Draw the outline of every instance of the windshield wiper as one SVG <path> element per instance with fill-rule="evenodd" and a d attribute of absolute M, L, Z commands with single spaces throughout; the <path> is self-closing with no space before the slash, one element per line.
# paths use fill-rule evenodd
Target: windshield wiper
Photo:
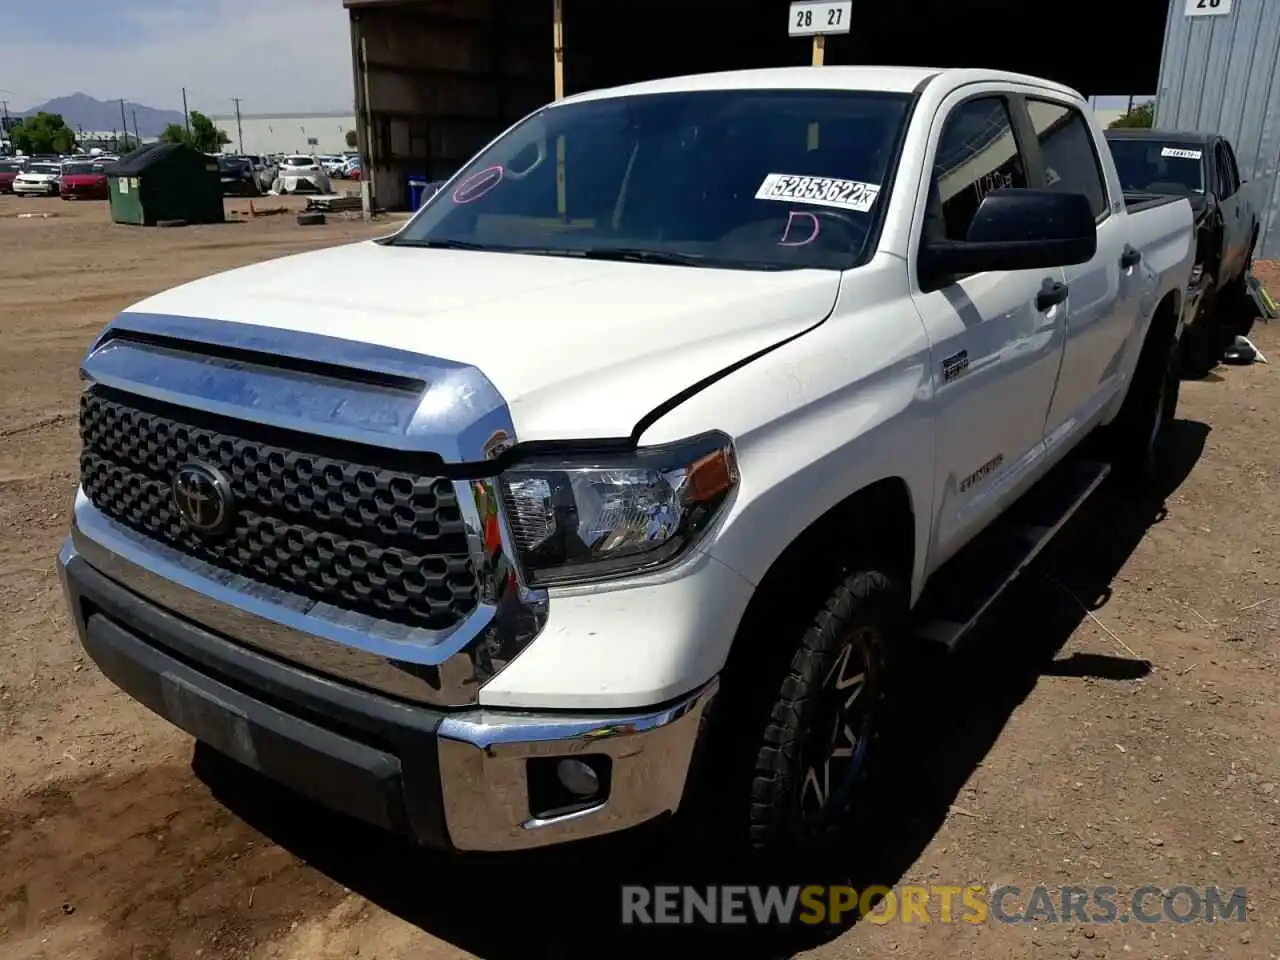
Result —
<path fill-rule="evenodd" d="M 391 244 L 401 246 L 418 247 L 438 249 L 491 251 L 504 249 L 484 244 L 468 241 L 449 239 L 434 239 L 412 240 L 391 238 Z"/>
<path fill-rule="evenodd" d="M 711 266 L 715 265 L 707 255 L 656 250 L 640 248 L 600 247 L 579 249 L 580 255 L 589 259 L 637 262 L 670 265 L 695 266 Z"/>
<path fill-rule="evenodd" d="M 501 253 L 631 262 L 695 267 L 749 270 L 789 270 L 797 267 L 766 262 L 723 260 L 704 254 L 663 251 L 641 248 L 602 247 L 594 248 L 571 247 L 561 248 L 483 244 L 470 241 L 450 239 L 423 239 L 419 240 L 399 239 L 393 237 L 383 242 L 399 246 L 457 250 L 471 250 Z"/>
<path fill-rule="evenodd" d="M 543 248 L 524 246 L 512 246 L 489 244 L 447 238 L 437 239 L 420 239 L 414 240 L 393 238 L 390 242 L 394 245 L 436 249 L 461 250 L 538 255 L 583 257 L 583 251 L 575 249 Z"/>

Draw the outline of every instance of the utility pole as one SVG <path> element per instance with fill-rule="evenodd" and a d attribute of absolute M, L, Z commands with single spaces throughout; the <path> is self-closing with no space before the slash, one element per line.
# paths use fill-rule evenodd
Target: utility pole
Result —
<path fill-rule="evenodd" d="M 135 140 L 135 144 L 137 147 L 141 147 L 141 141 L 136 114 L 136 109 L 131 109 L 132 114 Z"/>
<path fill-rule="evenodd" d="M 10 140 L 10 147 L 12 150 L 12 142 L 9 135 L 10 127 L 10 123 L 8 111 L 8 99 L 0 99 L 0 115 L 3 119 L 0 123 L 0 140 Z"/>
<path fill-rule="evenodd" d="M 553 32 L 554 94 L 556 101 L 564 98 L 564 42 L 563 19 L 563 0 L 553 0 Z"/>
<path fill-rule="evenodd" d="M 184 126 L 189 139 L 190 133 L 190 126 L 186 92 L 185 87 L 183 87 L 182 92 L 184 120 Z"/>
<path fill-rule="evenodd" d="M 242 156 L 244 152 L 243 137 L 241 123 L 240 104 L 241 100 L 238 98 L 232 98 L 235 106 L 235 111 L 237 128 L 239 152 Z"/>
<path fill-rule="evenodd" d="M 124 132 L 124 139 L 127 146 L 128 125 L 125 110 L 125 102 L 123 98 L 119 99 L 121 113 L 122 129 Z"/>

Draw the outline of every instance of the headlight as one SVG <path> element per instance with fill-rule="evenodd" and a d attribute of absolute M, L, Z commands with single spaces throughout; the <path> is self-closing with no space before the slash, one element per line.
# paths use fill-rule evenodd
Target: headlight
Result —
<path fill-rule="evenodd" d="M 667 563 L 687 549 L 712 522 L 739 480 L 731 439 L 716 432 L 671 445 L 639 449 L 622 454 L 528 460 L 504 472 L 500 481 L 508 522 L 526 580 L 532 585 L 547 585 L 597 579 L 637 572 Z"/>

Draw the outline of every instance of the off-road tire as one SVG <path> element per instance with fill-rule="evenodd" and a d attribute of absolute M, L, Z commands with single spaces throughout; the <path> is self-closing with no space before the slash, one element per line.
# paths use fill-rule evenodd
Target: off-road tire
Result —
<path fill-rule="evenodd" d="M 1179 397 L 1184 347 L 1175 337 L 1174 330 L 1163 324 L 1153 325 L 1143 345 L 1130 388 L 1120 411 L 1110 428 L 1111 462 L 1117 478 L 1130 491 L 1143 492 L 1157 484 L 1161 475 L 1166 428 L 1174 418 Z"/>
<path fill-rule="evenodd" d="M 891 665 L 901 652 L 907 605 L 905 590 L 891 576 L 871 568 L 849 574 L 834 590 L 801 639 L 775 697 L 754 762 L 747 827 L 750 849 L 755 854 L 787 856 L 820 847 L 847 825 L 849 811 L 855 807 L 876 764 L 877 725 L 893 687 Z M 827 800 L 832 806 L 814 820 L 803 816 L 807 778 L 815 758 L 814 738 L 826 736 L 826 729 L 816 729 L 833 705 L 839 705 L 851 687 L 836 688 L 850 677 L 854 656 L 865 656 L 866 681 L 857 706 L 868 711 L 868 723 L 859 736 L 849 763 L 840 773 L 849 775 L 847 794 L 837 803 L 830 780 L 831 761 L 827 759 Z M 819 787 L 815 778 L 811 793 Z"/>

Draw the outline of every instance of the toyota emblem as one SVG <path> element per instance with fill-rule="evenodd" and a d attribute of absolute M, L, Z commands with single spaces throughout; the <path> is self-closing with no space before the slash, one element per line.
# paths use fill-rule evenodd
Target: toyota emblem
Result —
<path fill-rule="evenodd" d="M 229 480 L 216 468 L 200 463 L 186 463 L 176 470 L 172 490 L 173 503 L 184 523 L 195 533 L 206 536 L 222 533 L 230 527 L 234 516 L 234 500 Z"/>

